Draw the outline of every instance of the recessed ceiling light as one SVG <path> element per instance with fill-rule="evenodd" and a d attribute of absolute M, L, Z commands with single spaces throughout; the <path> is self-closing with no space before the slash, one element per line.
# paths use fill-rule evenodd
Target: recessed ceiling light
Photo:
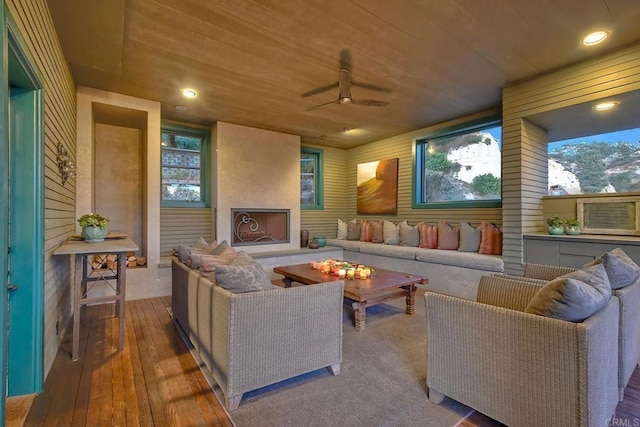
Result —
<path fill-rule="evenodd" d="M 193 89 L 189 89 L 187 88 L 182 90 L 183 97 L 184 96 L 188 98 L 194 98 L 197 96 L 197 92 Z"/>
<path fill-rule="evenodd" d="M 597 45 L 598 44 L 602 42 L 608 37 L 610 33 L 607 31 L 596 31 L 591 33 L 584 37 L 582 41 L 584 45 L 589 46 Z"/>
<path fill-rule="evenodd" d="M 596 111 L 604 111 L 609 110 L 617 106 L 620 103 L 617 101 L 607 101 L 595 105 L 593 108 Z"/>
<path fill-rule="evenodd" d="M 179 111 L 186 111 L 189 109 L 186 106 L 182 105 L 176 105 L 174 108 Z"/>

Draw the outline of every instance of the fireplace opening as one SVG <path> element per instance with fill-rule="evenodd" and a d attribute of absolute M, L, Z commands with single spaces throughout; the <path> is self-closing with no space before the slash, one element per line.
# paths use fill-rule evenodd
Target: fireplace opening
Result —
<path fill-rule="evenodd" d="M 290 243 L 289 228 L 289 209 L 249 209 L 231 208 L 232 232 L 232 246 L 256 245 L 262 245 L 284 243 Z"/>

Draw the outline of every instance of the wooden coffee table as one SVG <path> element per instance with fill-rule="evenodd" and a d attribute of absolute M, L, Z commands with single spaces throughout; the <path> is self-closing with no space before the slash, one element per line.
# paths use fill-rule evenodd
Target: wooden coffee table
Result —
<path fill-rule="evenodd" d="M 355 328 L 359 331 L 365 330 L 366 307 L 375 305 L 391 299 L 406 297 L 406 313 L 411 315 L 415 313 L 415 296 L 416 284 L 428 282 L 428 278 L 374 267 L 377 276 L 366 279 L 340 279 L 336 276 L 326 274 L 311 268 L 309 264 L 298 264 L 289 266 L 275 267 L 273 271 L 284 276 L 284 287 L 290 287 L 293 281 L 306 285 L 311 285 L 319 283 L 342 280 L 344 281 L 344 297 L 354 301 L 352 305 L 355 310 Z"/>

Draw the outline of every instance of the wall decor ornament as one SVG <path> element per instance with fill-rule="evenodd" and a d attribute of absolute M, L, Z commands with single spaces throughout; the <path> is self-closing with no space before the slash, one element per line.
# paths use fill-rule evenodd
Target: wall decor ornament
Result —
<path fill-rule="evenodd" d="M 357 167 L 357 214 L 386 214 L 397 215 L 398 170 L 399 159 L 397 158 L 388 159 L 358 164 Z"/>
<path fill-rule="evenodd" d="M 59 168 L 59 172 L 61 177 L 61 181 L 63 185 L 66 183 L 67 179 L 76 175 L 76 167 L 75 163 L 70 156 L 62 144 L 63 143 L 58 143 L 57 163 Z"/>

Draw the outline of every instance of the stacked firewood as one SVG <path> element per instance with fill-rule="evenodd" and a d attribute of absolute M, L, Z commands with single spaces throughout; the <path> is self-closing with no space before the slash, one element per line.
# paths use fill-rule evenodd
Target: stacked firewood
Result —
<path fill-rule="evenodd" d="M 92 262 L 92 266 L 93 270 L 109 269 L 115 271 L 117 268 L 117 254 L 98 254 L 94 256 Z M 133 267 L 142 266 L 146 265 L 147 260 L 146 257 L 140 256 L 136 256 L 134 252 L 127 252 L 126 257 L 126 263 L 127 267 Z"/>

